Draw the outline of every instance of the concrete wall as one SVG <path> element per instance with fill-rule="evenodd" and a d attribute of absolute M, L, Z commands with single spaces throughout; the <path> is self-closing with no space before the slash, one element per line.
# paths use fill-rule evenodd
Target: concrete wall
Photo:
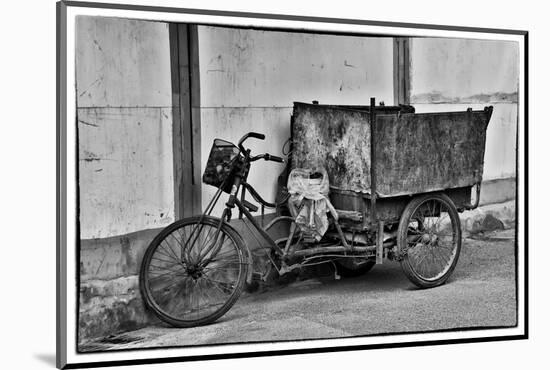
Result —
<path fill-rule="evenodd" d="M 80 286 L 79 341 L 121 330 L 137 327 L 153 320 L 145 309 L 138 293 L 137 275 L 144 250 L 162 226 L 169 224 L 174 218 L 172 126 L 172 98 L 168 25 L 164 23 L 97 17 L 78 17 L 76 25 L 76 73 L 80 208 Z"/>
<path fill-rule="evenodd" d="M 165 23 L 85 16 L 77 18 L 76 31 L 76 78 L 79 145 L 80 209 L 81 239 L 102 238 L 165 225 L 174 220 L 174 208 L 172 148 L 172 111 L 168 27 Z"/>
<path fill-rule="evenodd" d="M 281 148 L 290 135 L 290 118 L 293 101 L 309 102 L 313 100 L 333 104 L 369 104 L 369 98 L 373 96 L 389 105 L 393 104 L 393 42 L 391 38 L 355 37 L 237 29 L 201 26 L 199 30 L 199 49 L 201 96 L 201 111 L 202 171 L 209 153 L 212 139 L 221 138 L 235 142 L 244 134 L 250 131 L 262 132 L 267 136 L 264 142 L 252 139 L 247 143 L 254 153 L 268 152 L 275 155 L 281 155 Z M 248 181 L 268 200 L 274 200 L 276 191 L 276 180 L 283 166 L 270 162 L 255 162 Z M 216 189 L 212 187 L 203 184 L 202 200 L 204 208 Z"/>
<path fill-rule="evenodd" d="M 456 111 L 466 110 L 467 108 L 480 109 L 488 105 L 494 105 L 493 115 L 488 127 L 483 180 L 507 179 L 516 176 L 516 138 L 518 110 L 517 97 L 518 91 L 519 55 L 517 43 L 513 42 L 455 39 L 420 38 L 411 40 L 411 104 L 415 106 L 417 112 Z M 492 188 L 496 192 L 500 191 L 496 188 Z"/>

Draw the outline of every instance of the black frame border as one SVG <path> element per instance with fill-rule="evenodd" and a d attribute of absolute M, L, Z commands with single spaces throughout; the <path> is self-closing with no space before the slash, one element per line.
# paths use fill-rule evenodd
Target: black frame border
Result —
<path fill-rule="evenodd" d="M 525 30 L 500 29 L 383 21 L 277 14 L 182 8 L 93 2 L 69 1 L 60 0 L 56 4 L 56 157 L 56 327 L 56 367 L 62 369 L 93 368 L 111 366 L 138 365 L 258 357 L 283 356 L 289 355 L 340 352 L 375 349 L 417 347 L 439 345 L 524 340 L 529 338 L 529 318 L 528 251 L 528 121 L 529 102 L 528 97 L 528 50 L 529 32 Z M 186 14 L 252 18 L 329 23 L 421 29 L 486 33 L 524 36 L 524 105 L 523 109 L 524 125 L 524 159 L 523 163 L 524 189 L 519 188 L 519 160 L 516 160 L 516 225 L 519 214 L 518 196 L 522 190 L 524 197 L 524 272 L 524 334 L 469 338 L 462 338 L 375 344 L 266 351 L 246 352 L 125 360 L 67 363 L 66 331 L 67 321 L 65 306 L 67 302 L 66 284 L 67 280 L 66 257 L 66 207 L 67 203 L 66 184 L 66 149 L 67 142 L 66 131 L 67 117 L 64 109 L 67 97 L 66 84 L 66 59 L 67 55 L 66 34 L 66 7 L 77 7 Z M 235 27 L 278 31 L 329 34 L 364 35 L 364 33 L 341 32 L 284 28 L 219 25 L 221 27 Z M 516 277 L 518 274 L 517 255 L 516 253 Z M 75 220 L 76 224 L 78 233 L 79 220 Z M 519 127 L 516 141 L 519 143 Z M 516 247 L 519 240 L 516 232 Z M 516 293 L 518 290 L 518 283 L 516 278 Z"/>

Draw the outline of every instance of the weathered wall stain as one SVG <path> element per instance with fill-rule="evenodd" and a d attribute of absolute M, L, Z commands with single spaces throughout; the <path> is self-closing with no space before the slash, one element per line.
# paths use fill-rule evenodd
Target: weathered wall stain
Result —
<path fill-rule="evenodd" d="M 90 89 L 99 84 L 103 79 L 103 77 L 99 77 L 94 81 L 79 94 L 79 97 L 83 97 L 88 91 Z M 91 95 L 89 92 L 88 94 L 91 99 Z M 78 87 L 77 85 L 77 89 L 78 91 Z"/>
<path fill-rule="evenodd" d="M 364 104 L 371 95 L 391 103 L 393 100 L 393 68 L 386 60 L 392 60 L 393 46 L 391 39 L 362 37 L 353 37 L 250 30 L 238 30 L 229 28 L 200 26 L 199 31 L 199 56 L 201 75 L 201 106 L 211 108 L 222 107 L 290 107 L 293 101 L 309 101 L 316 100 L 333 104 Z M 362 88 L 363 93 L 343 92 L 339 94 L 341 82 L 356 89 Z M 208 70 L 224 70 L 224 73 L 207 73 Z M 364 76 L 366 72 L 372 77 L 367 81 Z M 251 82 L 256 77 L 256 86 Z"/>
<path fill-rule="evenodd" d="M 121 251 L 123 256 L 123 265 L 128 266 L 132 266 L 137 265 L 137 263 L 135 259 L 135 256 L 133 256 L 132 250 L 130 246 L 130 240 L 128 236 L 124 236 L 120 238 Z"/>
<path fill-rule="evenodd" d="M 103 159 L 98 156 L 98 155 L 92 152 L 84 150 L 82 158 L 80 158 L 80 160 L 90 162 L 95 161 L 99 161 Z"/>
<path fill-rule="evenodd" d="M 165 23 L 133 20 L 120 18 L 102 17 L 78 16 L 76 20 L 76 72 L 78 95 L 85 91 L 90 91 L 91 97 L 84 95 L 79 97 L 78 107 L 110 107 L 149 106 L 162 107 L 171 106 L 171 94 L 170 57 L 167 27 Z"/>
<path fill-rule="evenodd" d="M 93 238 L 113 236 L 166 224 L 172 221 L 174 213 L 172 146 L 172 107 L 169 42 L 166 24 L 161 23 L 113 18 L 78 16 L 76 31 L 76 85 L 78 93 L 77 106 L 78 123 L 82 128 L 79 132 L 81 238 Z M 151 216 L 145 216 L 143 212 L 149 212 Z M 159 213 L 164 213 L 165 217 L 158 217 Z"/>
<path fill-rule="evenodd" d="M 99 51 L 103 51 L 103 50 L 100 45 L 98 41 L 95 39 L 93 39 L 93 43 L 95 44 Z"/>
<path fill-rule="evenodd" d="M 432 92 L 416 94 L 411 97 L 411 103 L 414 104 L 453 104 L 476 103 L 518 103 L 518 92 L 504 92 L 484 93 L 480 93 L 468 96 L 461 97 L 457 96 L 452 97 L 444 95 L 441 91 L 432 91 Z"/>
<path fill-rule="evenodd" d="M 79 119 L 78 122 L 88 126 L 97 127 L 99 127 L 99 125 Z"/>
<path fill-rule="evenodd" d="M 201 97 L 201 158 L 207 158 L 212 140 L 217 137 L 236 142 L 245 133 L 251 131 L 266 133 L 266 141 L 251 140 L 247 142 L 255 153 L 267 152 L 281 156 L 281 148 L 290 135 L 290 118 L 293 101 L 318 101 L 336 104 L 363 104 L 372 95 L 389 102 L 393 102 L 393 70 L 386 60 L 392 60 L 393 45 L 391 39 L 306 34 L 252 30 L 241 30 L 219 27 L 199 26 L 199 49 Z M 255 162 L 248 181 L 268 200 L 275 199 L 277 178 L 283 166 L 267 162 Z M 202 198 L 204 207 L 215 191 L 213 187 L 203 185 Z M 213 213 L 220 214 L 223 203 Z M 333 156 L 339 156 L 336 149 Z"/>
<path fill-rule="evenodd" d="M 510 94 L 509 98 L 513 98 L 512 94 L 517 93 L 519 78 L 519 48 L 517 42 L 489 40 L 437 38 L 413 38 L 411 44 L 410 56 L 411 60 L 411 96 L 440 92 L 444 97 L 459 98 L 461 103 L 467 103 L 462 98 L 471 97 L 481 94 L 495 94 L 492 98 L 496 102 L 500 101 L 499 93 Z M 484 99 L 481 103 L 488 103 Z"/>
<path fill-rule="evenodd" d="M 98 276 L 100 270 L 104 263 L 107 256 L 107 252 L 104 250 L 102 254 L 102 256 L 95 272 L 95 276 Z"/>

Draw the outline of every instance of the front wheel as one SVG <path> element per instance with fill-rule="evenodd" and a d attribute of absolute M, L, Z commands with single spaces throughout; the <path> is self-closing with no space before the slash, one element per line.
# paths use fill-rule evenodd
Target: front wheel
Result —
<path fill-rule="evenodd" d="M 427 194 L 413 199 L 406 207 L 401 217 L 398 229 L 398 247 L 403 257 L 401 264 L 404 273 L 413 283 L 422 288 L 429 288 L 443 284 L 452 273 L 458 261 L 461 247 L 461 229 L 459 215 L 453 202 L 446 194 Z"/>
<path fill-rule="evenodd" d="M 217 235 L 221 220 L 213 217 L 204 216 L 180 220 L 163 229 L 151 243 L 145 253 L 140 270 L 140 290 L 147 306 L 162 320 L 175 327 L 189 327 L 207 324 L 216 320 L 229 310 L 241 294 L 246 280 L 249 264 L 247 249 L 238 233 L 227 224 L 222 223 Z M 215 256 L 211 251 L 207 253 L 208 245 L 221 247 Z M 208 258 L 211 262 L 203 263 Z"/>

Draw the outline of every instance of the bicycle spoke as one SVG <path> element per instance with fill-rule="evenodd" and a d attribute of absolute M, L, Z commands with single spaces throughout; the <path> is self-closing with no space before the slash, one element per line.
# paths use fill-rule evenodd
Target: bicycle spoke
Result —
<path fill-rule="evenodd" d="M 187 240 L 187 235 L 185 229 L 185 227 L 178 229 L 177 230 L 180 237 L 183 241 Z M 181 244 L 180 247 L 182 256 L 186 256 L 185 251 L 186 253 L 184 244 Z M 187 257 L 183 257 L 184 259 Z"/>
<path fill-rule="evenodd" d="M 220 242 L 218 239 L 220 236 L 218 235 L 216 241 L 215 239 L 214 244 L 206 244 L 205 248 L 206 250 L 207 251 L 203 254 L 204 253 L 199 253 L 199 260 L 202 261 L 210 255 L 209 259 L 210 258 L 212 258 L 212 254 L 215 252 L 216 256 L 227 240 L 225 238 L 225 234 L 222 234 L 221 238 L 223 239 Z M 216 253 L 215 250 L 217 249 L 216 244 L 221 243 L 218 251 Z"/>
<path fill-rule="evenodd" d="M 213 267 L 211 268 L 205 268 L 204 271 L 207 272 L 220 270 L 225 271 L 239 271 L 243 270 L 239 267 L 230 268 L 226 267 Z M 245 265 L 244 263 L 240 265 Z"/>
<path fill-rule="evenodd" d="M 212 228 L 208 234 L 205 238 L 205 242 L 202 244 L 208 246 L 211 241 L 211 240 L 216 233 L 216 229 Z M 214 233 L 213 235 L 211 234 Z"/>
<path fill-rule="evenodd" d="M 166 245 L 167 243 L 170 248 L 170 249 L 178 260 L 182 260 L 182 257 L 181 253 L 182 249 L 181 245 L 179 248 L 174 248 L 171 243 L 168 242 L 168 237 L 165 239 Z M 173 234 L 170 234 L 171 237 L 177 241 L 175 242 L 179 244 L 178 240 L 175 238 Z M 180 253 L 179 257 L 178 255 L 178 249 Z"/>
<path fill-rule="evenodd" d="M 213 321 L 226 311 L 234 303 L 237 294 L 241 292 L 249 266 L 242 244 L 232 236 L 233 231 L 228 232 L 226 226 L 219 220 L 206 216 L 204 223 L 202 218 L 181 221 L 181 226 L 172 226 L 171 230 L 165 232 L 161 239 L 155 242 L 154 249 L 147 254 L 146 270 L 140 279 L 145 279 L 144 295 L 149 306 L 161 319 L 175 325 L 185 327 Z M 200 258 L 207 258 L 209 263 L 205 266 L 200 265 Z"/>
<path fill-rule="evenodd" d="M 205 277 L 206 280 L 212 283 L 213 286 L 219 290 L 222 294 L 227 295 L 228 295 L 228 292 L 227 292 L 222 289 L 223 285 L 218 282 L 212 280 Z M 220 286 L 221 284 L 221 288 Z"/>
<path fill-rule="evenodd" d="M 171 301 L 168 303 L 172 303 L 172 306 L 166 308 L 166 311 L 171 312 L 177 312 L 181 310 L 181 308 L 185 308 L 184 305 L 185 303 L 186 291 L 185 287 L 187 282 L 188 281 L 184 280 L 181 285 L 182 285 L 173 295 Z"/>
<path fill-rule="evenodd" d="M 165 253 L 161 251 L 161 246 L 158 246 L 160 247 L 156 249 L 154 253 L 156 254 L 157 253 L 172 260 L 175 260 L 173 256 Z"/>
<path fill-rule="evenodd" d="M 166 252 L 170 254 L 171 258 L 172 258 L 177 261 L 181 260 L 177 257 L 177 255 L 173 250 L 165 238 L 165 240 L 158 246 L 162 248 L 166 251 Z"/>
<path fill-rule="evenodd" d="M 181 241 L 176 238 L 175 233 L 173 233 L 169 235 L 173 240 L 175 240 L 176 245 L 180 247 L 175 250 L 179 249 L 181 252 L 182 246 Z"/>
<path fill-rule="evenodd" d="M 152 277 L 151 280 L 153 279 L 157 279 L 164 276 L 169 275 L 176 275 L 179 273 L 176 271 L 168 271 L 170 272 L 163 273 L 159 275 Z M 149 274 L 153 273 L 151 272 L 153 271 L 149 271 Z"/>
<path fill-rule="evenodd" d="M 159 293 L 166 294 L 170 292 L 171 288 L 177 285 L 182 283 L 182 281 L 186 281 L 186 279 L 182 279 L 184 280 L 179 280 L 173 281 L 167 285 L 162 287 L 159 287 L 159 289 L 157 289 L 152 293 Z"/>
<path fill-rule="evenodd" d="M 176 262 L 170 261 L 156 257 L 152 257 L 151 259 L 153 260 L 157 260 L 162 262 L 175 265 L 177 264 L 181 265 L 181 263 L 180 262 Z M 157 251 L 158 253 L 158 250 Z"/>
<path fill-rule="evenodd" d="M 244 262 L 240 262 L 239 260 L 227 261 L 221 260 L 223 261 L 212 260 L 206 267 L 205 265 L 205 269 L 215 268 L 219 269 L 222 268 L 222 269 L 227 267 L 229 268 L 236 267 L 239 265 L 243 265 L 248 263 Z"/>
<path fill-rule="evenodd" d="M 206 296 L 206 297 L 208 301 L 211 301 L 211 298 L 212 296 L 208 287 L 205 287 L 205 289 L 200 291 Z M 201 282 L 204 282 L 206 286 L 207 280 L 205 279 L 201 279 Z M 218 299 L 214 297 L 213 301 L 220 300 Z"/>
<path fill-rule="evenodd" d="M 441 254 L 441 251 L 434 249 L 434 255 L 438 256 L 436 257 L 441 263 L 442 267 L 444 267 L 448 265 L 449 261 L 449 257 L 452 257 L 450 256 L 446 256 Z"/>
<path fill-rule="evenodd" d="M 176 270 L 173 269 L 173 265 L 174 266 L 180 265 L 176 263 L 173 264 L 168 266 L 160 266 L 152 264 L 148 265 L 151 267 L 153 267 L 157 270 L 163 270 L 163 269 L 168 271 L 181 272 L 181 268 L 179 268 Z M 152 272 L 152 270 L 149 271 Z"/>
<path fill-rule="evenodd" d="M 408 218 L 409 222 L 406 232 L 405 248 L 407 248 L 406 267 L 407 276 L 418 285 L 423 287 L 432 286 L 417 277 L 433 282 L 442 277 L 452 268 L 457 256 L 457 247 L 459 246 L 460 224 L 457 224 L 456 218 L 457 214 L 455 209 L 450 207 L 443 199 L 445 195 L 437 195 L 432 198 L 428 198 L 414 205 L 414 209 Z"/>
<path fill-rule="evenodd" d="M 215 258 L 220 256 L 224 256 L 230 254 L 234 254 L 238 253 L 236 251 L 232 249 L 228 249 L 228 250 L 222 252 L 224 245 L 222 245 L 220 249 L 216 255 L 210 258 Z M 227 240 L 223 243 L 225 244 L 229 241 L 230 242 L 229 240 Z"/>

